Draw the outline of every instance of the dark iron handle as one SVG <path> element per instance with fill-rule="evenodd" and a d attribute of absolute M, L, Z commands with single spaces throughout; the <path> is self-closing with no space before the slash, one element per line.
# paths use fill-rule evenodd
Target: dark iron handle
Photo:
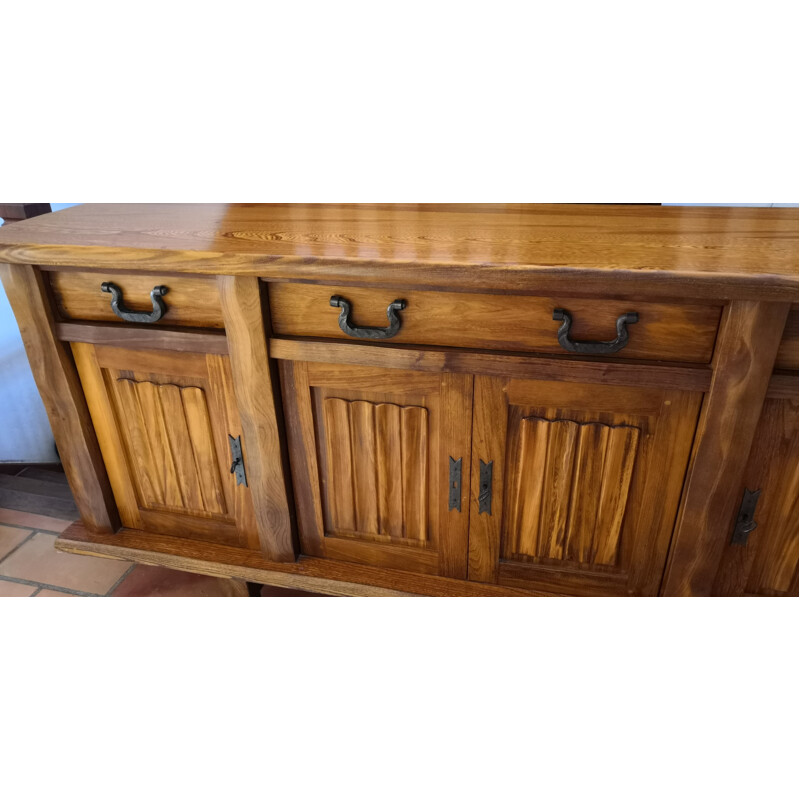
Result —
<path fill-rule="evenodd" d="M 399 332 L 401 325 L 401 320 L 397 312 L 406 308 L 406 300 L 395 300 L 387 307 L 387 317 L 390 325 L 385 328 L 352 325 L 350 321 L 351 303 L 339 295 L 335 295 L 330 298 L 330 306 L 342 308 L 338 320 L 340 329 L 346 334 L 355 338 L 370 339 L 388 339 L 393 337 Z"/>
<path fill-rule="evenodd" d="M 639 318 L 637 312 L 630 312 L 620 315 L 616 321 L 617 336 L 614 340 L 597 342 L 583 342 L 572 340 L 569 335 L 572 322 L 571 315 L 564 309 L 554 309 L 552 319 L 563 322 L 557 332 L 559 344 L 567 351 L 584 354 L 610 354 L 618 352 L 626 346 L 629 338 L 627 325 L 637 323 Z"/>
<path fill-rule="evenodd" d="M 153 307 L 152 312 L 137 312 L 127 309 L 123 304 L 122 290 L 115 284 L 111 282 L 103 282 L 101 286 L 101 291 L 112 294 L 111 307 L 116 315 L 127 322 L 138 323 L 154 323 L 161 319 L 168 310 L 162 296 L 168 292 L 168 287 L 162 285 L 154 287 L 150 294 Z"/>

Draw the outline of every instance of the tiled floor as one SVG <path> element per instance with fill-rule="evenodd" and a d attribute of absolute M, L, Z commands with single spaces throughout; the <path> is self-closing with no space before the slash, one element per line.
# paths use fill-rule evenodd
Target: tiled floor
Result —
<path fill-rule="evenodd" d="M 68 597 L 95 596 L 132 597 L 249 597 L 247 584 L 240 580 L 204 576 L 113 559 L 62 553 L 54 548 L 55 538 L 75 520 L 60 519 L 35 512 L 48 509 L 46 498 L 19 501 L 16 492 L 14 504 L 28 507 L 23 510 L 0 508 L 0 597 Z M 263 586 L 260 596 L 317 596 L 303 592 Z"/>

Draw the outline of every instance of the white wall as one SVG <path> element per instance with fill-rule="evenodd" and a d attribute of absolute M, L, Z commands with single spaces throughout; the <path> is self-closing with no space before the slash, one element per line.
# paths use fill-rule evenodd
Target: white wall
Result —
<path fill-rule="evenodd" d="M 58 458 L 48 420 L 31 372 L 14 316 L 4 291 L 0 283 L 0 462 L 57 462 Z M 54 211 L 76 204 L 54 204 L 50 205 Z"/>

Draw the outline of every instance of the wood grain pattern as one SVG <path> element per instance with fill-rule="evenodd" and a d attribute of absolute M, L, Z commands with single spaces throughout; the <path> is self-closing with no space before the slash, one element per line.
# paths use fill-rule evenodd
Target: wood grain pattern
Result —
<path fill-rule="evenodd" d="M 198 494 L 204 510 L 217 514 L 225 514 L 227 509 L 224 494 L 216 461 L 213 442 L 213 431 L 204 394 L 199 388 L 189 387 L 181 390 L 182 409 L 185 419 L 185 435 L 191 446 L 196 468 L 195 476 L 198 483 Z"/>
<path fill-rule="evenodd" d="M 441 407 L 443 415 L 439 432 L 439 455 L 436 471 L 440 479 L 437 489 L 439 521 L 440 574 L 453 578 L 464 579 L 468 575 L 469 539 L 469 514 L 471 491 L 471 469 L 468 461 L 471 451 L 471 440 L 474 378 L 470 375 L 453 374 L 441 376 Z M 446 475 L 449 479 L 449 461 L 451 457 L 456 460 L 463 458 L 460 505 L 461 511 L 449 508 L 448 497 L 449 492 L 444 491 Z"/>
<path fill-rule="evenodd" d="M 768 399 L 796 399 L 800 393 L 800 381 L 797 373 L 774 373 L 771 377 L 768 386 L 766 395 Z"/>
<path fill-rule="evenodd" d="M 581 383 L 592 382 L 621 386 L 644 386 L 692 391 L 707 391 L 711 381 L 711 370 L 706 367 L 578 360 L 567 356 L 558 358 L 527 355 L 521 356 L 490 352 L 445 350 L 422 346 L 393 347 L 380 345 L 292 340 L 272 338 L 270 342 L 270 355 L 275 359 L 301 361 L 319 364 L 345 364 L 358 366 L 390 368 L 438 373 L 449 372 L 476 374 L 501 378 L 511 377 Z"/>
<path fill-rule="evenodd" d="M 353 470 L 353 490 L 356 515 L 356 530 L 371 534 L 378 534 L 377 492 L 376 479 L 377 475 L 375 445 L 374 404 L 362 401 L 356 401 L 349 406 L 350 435 Z"/>
<path fill-rule="evenodd" d="M 515 513 L 509 532 L 510 558 L 518 554 L 544 558 L 610 565 L 615 566 L 622 521 L 626 508 L 639 434 L 638 429 L 627 426 L 612 426 L 595 423 L 578 424 L 569 420 L 522 419 L 520 434 L 520 454 L 516 472 L 517 479 Z"/>
<path fill-rule="evenodd" d="M 265 329 L 266 321 L 263 315 L 258 279 L 222 276 L 217 280 L 229 346 L 233 381 L 243 433 L 242 438 L 247 447 L 249 483 L 253 496 L 259 537 L 263 551 L 274 561 L 293 561 L 296 555 L 293 507 L 289 503 L 290 491 L 288 466 L 285 447 L 278 421 L 279 405 L 276 385 L 271 374 Z"/>
<path fill-rule="evenodd" d="M 307 365 L 303 362 L 282 361 L 278 364 L 285 417 L 287 441 L 290 454 L 289 458 L 297 517 L 300 552 L 306 555 L 322 557 L 325 552 L 323 506 L 317 449 L 317 438 L 314 434 L 315 424 Z"/>
<path fill-rule="evenodd" d="M 9 294 L 60 444 L 94 528 L 78 546 L 113 555 L 125 549 L 109 542 L 117 508 L 128 531 L 119 534 L 135 553 L 144 544 L 154 558 L 229 561 L 290 580 L 345 581 L 356 590 L 450 594 L 468 576 L 490 593 L 797 595 L 797 371 L 798 211 L 788 210 L 502 205 L 369 205 L 85 206 L 0 229 L 0 253 L 23 266 L 6 267 Z M 605 359 L 565 354 L 557 342 L 553 307 L 566 307 L 574 317 L 573 339 L 611 339 L 617 314 L 635 309 L 641 316 L 624 351 Z M 385 305 L 399 296 L 408 301 L 399 335 L 388 344 L 345 340 L 327 298 L 336 292 L 351 300 L 357 325 L 385 325 Z M 127 305 L 149 311 L 152 285 L 170 285 L 166 320 L 151 328 L 120 324 L 99 284 L 105 279 L 123 285 Z M 745 548 L 728 544 L 743 488 L 762 488 L 757 527 Z M 240 430 L 251 489 L 237 488 L 227 469 L 227 434 Z M 461 512 L 447 505 L 447 463 L 463 457 Z M 479 511 L 480 463 L 494 464 L 492 515 Z M 279 357 L 288 444 L 284 440 L 277 363 Z M 296 564 L 295 505 L 304 559 Z"/>
<path fill-rule="evenodd" d="M 704 401 L 662 592 L 669 595 L 707 595 L 711 593 L 733 520 L 741 499 L 739 488 L 770 379 L 772 368 L 789 311 L 789 306 L 737 300 L 728 306 L 723 317 L 713 364 L 714 374 L 710 391 Z"/>
<path fill-rule="evenodd" d="M 120 379 L 115 383 L 122 413 L 120 421 L 122 429 L 136 455 L 135 465 L 147 465 L 140 473 L 144 473 L 155 492 L 153 498 L 146 501 L 147 507 L 163 506 L 168 509 L 224 515 L 226 511 L 216 451 L 205 393 L 200 387 L 181 387 L 171 384 L 157 384 Z M 153 459 L 153 453 L 157 453 L 159 458 Z"/>
<path fill-rule="evenodd" d="M 333 525 L 340 530 L 359 531 L 355 506 L 353 464 L 353 456 L 351 448 L 351 439 L 349 405 L 346 401 L 339 398 L 328 398 L 325 403 L 325 416 L 326 436 L 325 441 L 328 451 L 328 461 L 330 490 L 329 495 L 330 508 Z"/>
<path fill-rule="evenodd" d="M 427 413 L 426 408 L 398 406 L 394 404 L 363 401 L 348 401 L 334 397 L 326 397 L 323 403 L 325 422 L 325 443 L 327 454 L 330 511 L 334 530 L 427 541 L 428 469 Z"/>
<path fill-rule="evenodd" d="M 65 552 L 120 558 L 204 574 L 229 576 L 279 586 L 296 587 L 338 595 L 387 596 L 399 594 L 414 594 L 428 596 L 550 596 L 555 593 L 490 585 L 398 570 L 303 556 L 293 563 L 268 561 L 260 552 L 204 542 L 193 539 L 180 539 L 124 528 L 115 536 L 90 533 L 81 523 L 76 523 L 62 533 L 56 541 L 56 548 Z"/>
<path fill-rule="evenodd" d="M 477 498 L 474 490 L 470 526 L 470 576 L 516 586 L 578 595 L 607 594 L 655 595 L 659 590 L 702 395 L 688 392 L 595 384 L 569 384 L 480 377 L 476 377 L 472 459 L 494 460 L 493 480 L 500 484 L 493 494 L 492 515 L 476 514 Z"/>
<path fill-rule="evenodd" d="M 258 275 L 269 279 L 330 282 L 354 285 L 377 281 L 385 286 L 476 290 L 489 288 L 538 294 L 579 284 L 585 292 L 648 289 L 650 296 L 795 299 L 798 289 L 798 209 L 518 204 L 391 205 L 139 204 L 88 204 L 16 223 L 0 231 L 0 257 L 3 261 L 151 272 Z"/>
<path fill-rule="evenodd" d="M 630 326 L 628 345 L 608 359 L 655 359 L 668 361 L 706 363 L 710 361 L 721 311 L 719 306 L 653 303 L 640 300 L 586 299 L 565 295 L 539 297 L 445 292 L 399 291 L 380 288 L 351 288 L 339 286 L 276 283 L 270 285 L 269 291 L 273 330 L 277 336 L 320 337 L 349 340 L 338 326 L 338 310 L 330 307 L 329 298 L 342 293 L 351 304 L 353 321 L 357 325 L 386 326 L 386 308 L 397 296 L 406 301 L 406 308 L 400 312 L 402 323 L 398 334 L 392 338 L 392 345 L 415 344 L 565 354 L 556 336 L 560 324 L 552 320 L 554 308 L 566 308 L 573 316 L 572 339 L 602 341 L 616 337 L 615 322 L 620 315 L 630 311 L 639 312 L 639 322 Z"/>
<path fill-rule="evenodd" d="M 740 498 L 746 488 L 761 491 L 755 513 L 756 529 L 750 533 L 745 545 L 731 544 L 729 537 L 714 585 L 714 595 L 798 595 L 798 401 L 796 396 L 790 399 L 766 400 L 758 424 L 740 488 Z"/>
<path fill-rule="evenodd" d="M 81 342 L 134 349 L 160 349 L 183 352 L 195 352 L 228 355 L 227 340 L 223 332 L 195 331 L 177 331 L 160 328 L 146 328 L 142 326 L 123 326 L 104 323 L 78 323 L 60 322 L 55 325 L 57 335 L 60 340 L 70 342 Z"/>
<path fill-rule="evenodd" d="M 220 454 L 226 454 L 222 464 L 223 488 L 226 506 L 233 511 L 244 547 L 259 548 L 260 544 L 253 494 L 248 482 L 248 487 L 238 485 L 230 470 L 231 456 L 228 435 L 239 435 L 243 459 L 246 469 L 251 460 L 248 444 L 241 436 L 242 428 L 235 391 L 230 358 L 213 353 L 205 355 L 205 367 L 212 390 L 208 396 L 210 413 L 212 420 L 211 427 L 217 450 Z"/>
<path fill-rule="evenodd" d="M 788 315 L 774 367 L 777 370 L 797 371 L 800 366 L 800 327 L 798 317 L 800 309 L 797 305 L 792 305 Z"/>
<path fill-rule="evenodd" d="M 107 380 L 107 372 L 99 365 L 97 357 L 97 346 L 85 343 L 72 343 L 71 349 L 102 456 L 122 524 L 138 529 L 143 528 L 139 508 L 139 504 L 127 459 L 126 452 L 112 398 L 118 403 L 116 381 Z M 142 468 L 140 490 L 143 496 L 150 498 L 156 497 L 156 490 L 149 481 L 150 470 Z M 144 444 L 132 441 L 130 446 L 135 448 L 143 466 L 149 458 L 149 448 Z M 139 426 L 134 426 L 134 432 L 145 427 L 142 421 Z M 122 386 L 123 391 L 128 387 Z"/>
<path fill-rule="evenodd" d="M 402 444 L 401 406 L 388 403 L 380 403 L 375 406 L 376 450 L 381 455 L 377 458 L 378 514 L 378 529 L 386 535 L 397 538 L 404 536 L 404 522 L 406 515 L 403 502 L 405 481 L 403 470 L 404 462 Z"/>
<path fill-rule="evenodd" d="M 228 469 L 230 463 L 227 436 L 241 431 L 235 404 L 227 356 L 125 350 L 76 342 L 71 346 L 123 524 L 178 536 L 193 536 L 243 547 L 257 547 L 254 512 L 250 489 L 236 484 Z"/>
<path fill-rule="evenodd" d="M 401 455 L 402 469 L 404 530 L 406 537 L 423 541 L 427 539 L 428 477 L 428 441 L 427 410 L 419 407 L 403 407 L 401 411 Z"/>
<path fill-rule="evenodd" d="M 472 376 L 437 376 L 409 371 L 372 369 L 342 365 L 314 369 L 307 363 L 282 361 L 281 374 L 302 553 L 357 563 L 466 578 L 468 514 L 448 513 L 447 476 L 449 457 L 457 454 L 468 462 Z M 469 494 L 468 472 L 463 483 L 465 505 Z"/>
<path fill-rule="evenodd" d="M 47 413 L 65 472 L 83 521 L 92 531 L 113 532 L 119 528 L 120 523 L 112 491 L 76 369 L 67 347 L 56 337 L 54 320 L 41 274 L 35 267 L 0 264 L 0 273 L 5 291 L 14 312 L 31 369 Z"/>
<path fill-rule="evenodd" d="M 124 306 L 133 311 L 151 312 L 153 308 L 150 293 L 156 285 L 167 285 L 169 292 L 163 297 L 167 311 L 157 323 L 148 323 L 148 327 L 174 326 L 223 328 L 222 314 L 216 284 L 213 278 L 182 276 L 121 273 L 110 271 L 106 273 L 65 271 L 47 273 L 58 313 L 62 320 L 84 320 L 129 325 L 114 313 L 111 307 L 111 295 L 101 290 L 101 283 L 112 280 L 122 291 Z"/>
<path fill-rule="evenodd" d="M 471 484 L 469 514 L 469 546 L 468 575 L 470 580 L 496 582 L 500 556 L 500 546 L 504 509 L 504 504 L 494 499 L 491 514 L 479 512 L 480 473 L 480 462 L 493 463 L 492 493 L 494 498 L 503 498 L 505 493 L 505 471 L 501 466 L 505 464 L 506 446 L 506 422 L 509 414 L 503 390 L 505 382 L 497 378 L 476 374 L 473 386 L 473 420 L 471 442 Z"/>

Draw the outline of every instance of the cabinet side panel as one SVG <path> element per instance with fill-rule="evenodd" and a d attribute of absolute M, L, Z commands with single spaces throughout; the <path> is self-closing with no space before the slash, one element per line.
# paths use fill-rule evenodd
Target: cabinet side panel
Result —
<path fill-rule="evenodd" d="M 730 532 L 713 593 L 720 595 L 756 594 L 761 595 L 798 595 L 798 402 L 795 398 L 769 399 L 765 402 L 751 449 L 744 477 L 739 488 L 739 500 L 743 497 L 744 490 L 760 491 L 753 518 L 757 527 L 749 533 L 744 543 L 732 543 Z"/>
<path fill-rule="evenodd" d="M 713 376 L 709 393 L 705 397 L 662 592 L 668 595 L 711 595 L 734 518 L 741 499 L 739 489 L 789 310 L 789 304 L 734 301 L 725 309 L 713 361 Z"/>
<path fill-rule="evenodd" d="M 62 463 L 82 519 L 90 530 L 107 533 L 116 532 L 120 524 L 113 494 L 77 372 L 66 345 L 58 340 L 48 297 L 40 271 L 33 266 L 0 264 L 0 276 L 17 321 L 30 365 L 47 413 Z"/>

